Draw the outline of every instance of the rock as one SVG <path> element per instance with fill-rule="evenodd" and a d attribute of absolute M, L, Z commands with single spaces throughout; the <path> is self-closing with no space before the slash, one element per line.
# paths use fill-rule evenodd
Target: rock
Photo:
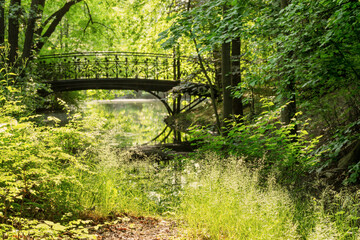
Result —
<path fill-rule="evenodd" d="M 342 169 L 346 169 L 350 166 L 359 162 L 360 160 L 360 140 L 358 140 L 353 143 L 353 144 L 350 145 L 350 149 L 351 149 L 346 155 L 339 160 L 338 164 L 338 168 Z"/>
<path fill-rule="evenodd" d="M 139 159 L 152 158 L 157 161 L 166 161 L 170 160 L 174 158 L 174 155 L 180 155 L 184 156 L 191 152 L 193 152 L 193 146 L 188 142 L 183 142 L 181 143 L 162 144 L 156 145 L 146 145 L 138 146 L 134 147 L 129 150 L 131 159 Z"/>

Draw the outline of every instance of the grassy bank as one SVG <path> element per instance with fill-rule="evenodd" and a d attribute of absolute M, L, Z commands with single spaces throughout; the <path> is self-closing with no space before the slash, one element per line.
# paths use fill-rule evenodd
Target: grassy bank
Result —
<path fill-rule="evenodd" d="M 88 239 L 96 237 L 89 229 L 105 219 L 115 219 L 122 214 L 165 217 L 178 220 L 186 239 L 359 239 L 359 202 L 358 193 L 354 191 L 335 191 L 329 186 L 315 187 L 321 180 L 309 179 L 307 184 L 285 185 L 276 178 L 285 174 L 278 174 L 279 167 L 272 170 L 265 164 L 266 158 L 259 158 L 257 165 L 245 158 L 220 155 L 208 150 L 201 151 L 188 157 L 176 157 L 168 163 L 159 162 L 157 158 L 131 159 L 128 154 L 109 144 L 116 134 L 106 127 L 112 119 L 94 115 L 74 117 L 67 126 L 40 126 L 28 118 L 16 119 L 9 114 L 2 112 L 0 129 L 1 163 L 1 174 L 0 233 L 3 238 L 16 239 L 22 236 L 31 236 L 43 239 L 52 239 L 58 236 L 66 236 L 70 239 Z M 291 156 L 292 148 L 286 148 L 282 153 L 286 156 Z M 272 139 L 281 139 L 275 135 Z"/>
<path fill-rule="evenodd" d="M 328 188 L 323 189 L 321 193 L 316 197 L 306 190 L 297 188 L 289 189 L 277 183 L 274 174 L 265 178 L 260 176 L 261 169 L 255 169 L 247 166 L 243 159 L 229 158 L 225 159 L 210 153 L 200 157 L 199 155 L 186 158 L 177 159 L 167 165 L 162 165 L 155 162 L 151 159 L 139 161 L 127 161 L 126 154 L 116 157 L 103 155 L 106 159 L 97 165 L 94 174 L 79 177 L 83 191 L 73 190 L 80 193 L 71 201 L 78 201 L 85 210 L 84 214 L 93 218 L 107 216 L 118 213 L 125 213 L 133 215 L 146 215 L 166 217 L 179 220 L 187 239 L 323 239 L 358 239 L 358 217 L 359 203 L 357 193 L 343 192 L 336 192 Z"/>

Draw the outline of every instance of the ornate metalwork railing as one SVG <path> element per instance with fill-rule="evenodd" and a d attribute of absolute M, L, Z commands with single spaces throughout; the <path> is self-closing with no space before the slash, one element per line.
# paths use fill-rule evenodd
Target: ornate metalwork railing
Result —
<path fill-rule="evenodd" d="M 164 79 L 169 80 L 174 79 L 176 72 L 174 72 L 176 62 L 172 56 L 161 54 L 147 54 L 118 52 L 87 52 L 83 53 L 73 53 L 50 55 L 45 55 L 35 60 L 36 72 L 40 74 L 42 78 L 48 81 L 56 80 L 79 79 L 83 79 L 120 78 L 129 78 L 149 79 L 160 80 Z"/>
<path fill-rule="evenodd" d="M 97 79 L 108 78 L 131 79 L 175 80 L 203 82 L 205 78 L 200 66 L 197 58 L 189 57 L 182 57 L 174 55 L 126 52 L 84 52 L 82 53 L 72 53 L 49 55 L 44 55 L 32 61 L 35 68 L 35 72 L 45 81 L 76 79 Z M 212 72 L 211 61 L 206 61 L 205 63 L 210 73 Z"/>

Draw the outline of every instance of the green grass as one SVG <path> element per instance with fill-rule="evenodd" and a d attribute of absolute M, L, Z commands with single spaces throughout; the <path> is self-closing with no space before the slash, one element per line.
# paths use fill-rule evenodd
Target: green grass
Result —
<path fill-rule="evenodd" d="M 76 177 L 79 181 L 80 185 L 75 185 L 72 190 L 75 194 L 73 201 L 79 202 L 83 210 L 83 213 L 90 213 L 94 216 L 103 217 L 118 213 L 143 214 L 149 215 L 158 213 L 158 205 L 149 199 L 149 194 L 151 187 L 150 181 L 153 170 L 152 165 L 147 162 L 133 162 L 130 164 L 125 160 L 126 156 L 113 154 L 104 150 L 97 157 L 101 160 L 90 169 L 90 171 L 82 172 L 78 172 Z"/>
<path fill-rule="evenodd" d="M 199 235 L 209 239 L 297 239 L 296 225 L 293 221 L 295 209 L 288 193 L 270 180 L 265 185 L 261 187 L 259 181 L 258 170 L 245 167 L 241 160 L 226 159 L 221 161 L 216 157 L 208 156 L 207 161 L 194 164 L 196 170 L 188 175 L 188 181 L 184 193 L 179 214 L 187 224 L 190 233 L 195 236 Z"/>
<path fill-rule="evenodd" d="M 103 149 L 99 157 L 100 161 L 95 165 L 91 172 L 77 176 L 80 182 L 81 189 L 73 189 L 78 193 L 73 201 L 78 201 L 82 207 L 84 213 L 93 216 L 103 217 L 116 213 L 127 213 L 135 215 L 147 215 L 177 218 L 186 233 L 186 239 L 358 239 L 358 219 L 359 202 L 352 193 L 333 193 L 326 189 L 320 198 L 315 199 L 307 193 L 296 195 L 278 184 L 274 176 L 269 176 L 265 182 L 259 174 L 260 170 L 247 167 L 242 159 L 225 159 L 209 154 L 199 160 L 196 156 L 186 159 L 176 159 L 167 165 L 161 165 L 150 159 L 139 161 L 128 161 L 128 155 L 120 153 L 116 154 L 108 149 Z"/>
<path fill-rule="evenodd" d="M 187 158 L 178 157 L 166 164 L 154 160 L 150 158 L 131 160 L 128 154 L 109 144 L 115 134 L 101 131 L 106 122 L 104 119 L 86 118 L 81 122 L 74 121 L 62 128 L 37 127 L 33 124 L 16 122 L 1 126 L 0 134 L 2 169 L 1 181 L 2 201 L 0 205 L 0 235 L 8 236 L 18 232 L 20 226 L 31 235 L 55 237 L 72 228 L 80 230 L 75 234 L 86 234 L 81 232 L 85 223 L 73 224 L 71 220 L 82 217 L 98 219 L 123 213 L 167 217 L 178 219 L 186 234 L 186 239 L 359 239 L 360 209 L 359 192 L 351 191 L 336 192 L 329 187 L 315 196 L 303 189 L 289 190 L 277 183 L 275 175 L 263 176 L 265 171 L 252 167 L 239 158 L 224 158 L 214 154 L 199 153 Z M 4 122 L 11 122 L 8 118 L 3 117 Z"/>

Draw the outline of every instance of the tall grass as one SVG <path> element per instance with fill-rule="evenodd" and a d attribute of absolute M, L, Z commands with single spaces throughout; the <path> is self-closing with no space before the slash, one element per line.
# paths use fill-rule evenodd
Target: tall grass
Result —
<path fill-rule="evenodd" d="M 75 177 L 81 184 L 73 185 L 71 202 L 78 202 L 81 207 L 81 213 L 93 217 L 105 217 L 112 214 L 127 213 L 135 215 L 147 215 L 166 216 L 179 219 L 185 229 L 186 239 L 358 239 L 359 235 L 358 223 L 359 219 L 358 215 L 360 203 L 358 196 L 347 192 L 339 193 L 327 190 L 317 198 L 311 197 L 310 193 L 295 194 L 276 183 L 275 177 L 269 176 L 265 182 L 264 177 L 260 175 L 261 170 L 249 167 L 240 159 L 230 158 L 226 159 L 210 154 L 206 155 L 200 160 L 195 156 L 187 158 L 179 158 L 163 166 L 152 159 L 134 160 L 130 162 L 127 154 L 114 151 L 109 147 L 98 148 L 97 160 L 89 171 L 78 171 Z"/>
<path fill-rule="evenodd" d="M 205 239 L 359 239 L 360 202 L 358 193 L 337 192 L 327 189 L 315 199 L 308 191 L 298 195 L 277 184 L 274 176 L 261 176 L 261 169 L 249 166 L 240 158 L 224 158 L 214 154 L 198 154 L 187 158 L 179 157 L 165 164 L 150 158 L 133 160 L 125 153 L 108 143 L 113 141 L 114 133 L 100 131 L 107 122 L 103 118 L 96 119 L 92 117 L 81 122 L 77 120 L 63 128 L 33 128 L 34 133 L 25 125 L 29 132 L 29 138 L 34 139 L 39 134 L 37 147 L 43 154 L 38 156 L 44 169 L 44 160 L 48 158 L 47 175 L 39 179 L 38 196 L 47 195 L 40 199 L 48 212 L 41 212 L 43 218 L 47 218 L 46 214 L 58 213 L 53 220 L 66 219 L 61 216 L 89 216 L 95 218 L 102 218 L 114 214 L 128 213 L 135 215 L 148 215 L 167 216 L 180 219 L 187 233 L 186 239 L 196 238 Z M 1 137 L 9 142 L 3 129 Z M 5 154 L 3 158 L 15 155 L 16 151 L 12 151 L 13 155 Z M 30 146 L 29 157 L 35 147 Z M 20 132 L 16 136 L 26 139 Z M 41 179 L 53 179 L 47 182 Z M 44 153 L 49 153 L 44 159 Z M 35 204 L 39 198 L 34 198 Z M 48 209 L 53 209 L 50 213 Z"/>
<path fill-rule="evenodd" d="M 83 172 L 78 172 L 76 177 L 81 184 L 75 185 L 72 191 L 76 193 L 74 201 L 78 201 L 82 207 L 83 213 L 92 215 L 98 217 L 105 217 L 114 214 L 125 213 L 136 214 L 156 214 L 158 211 L 156 203 L 150 199 L 151 185 L 150 179 L 152 175 L 152 166 L 148 161 L 142 162 L 135 162 L 129 163 L 126 154 L 116 154 L 116 151 L 110 151 L 108 146 L 99 152 L 97 156 L 97 163 L 92 166 L 89 171 Z"/>
<path fill-rule="evenodd" d="M 207 239 L 297 239 L 296 225 L 293 221 L 295 208 L 286 190 L 279 187 L 270 179 L 262 187 L 259 181 L 258 170 L 246 168 L 242 161 L 232 159 L 228 159 L 222 162 L 216 157 L 207 156 L 209 159 L 200 163 L 195 163 L 195 171 L 188 175 L 188 182 L 185 188 L 180 210 L 180 214 L 188 225 L 191 235 L 195 236 L 199 235 Z"/>
<path fill-rule="evenodd" d="M 328 239 L 360 239 L 359 227 L 360 221 L 360 201 L 359 196 L 360 192 L 336 191 L 326 188 L 322 189 L 319 195 L 315 197 L 307 190 L 303 189 L 288 190 L 276 182 L 274 177 L 269 175 L 266 182 L 259 174 L 259 169 L 250 168 L 240 159 L 223 159 L 213 155 L 206 155 L 205 160 L 189 162 L 185 168 L 186 180 L 178 214 L 185 223 L 188 229 L 189 237 L 205 239 L 307 239 L 311 240 Z"/>

